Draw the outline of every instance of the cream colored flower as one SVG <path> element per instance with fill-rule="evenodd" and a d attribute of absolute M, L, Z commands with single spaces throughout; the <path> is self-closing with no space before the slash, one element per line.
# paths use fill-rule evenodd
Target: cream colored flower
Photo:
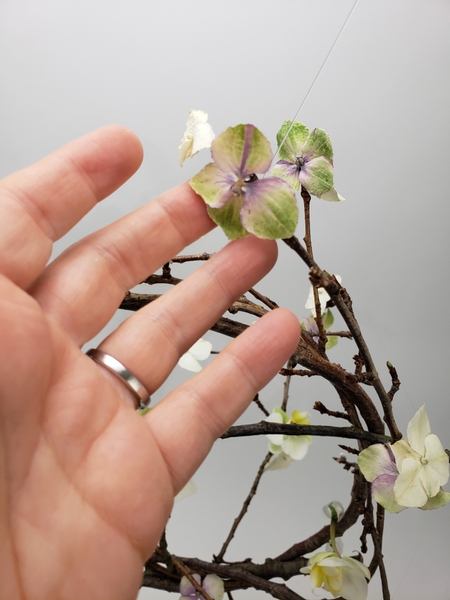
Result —
<path fill-rule="evenodd" d="M 186 130 L 179 146 L 179 164 L 182 166 L 186 158 L 192 157 L 200 150 L 206 148 L 210 148 L 212 142 L 215 138 L 215 135 L 210 124 L 207 123 L 208 115 L 205 111 L 199 110 L 191 110 L 189 114 L 189 118 L 186 124 Z"/>
<path fill-rule="evenodd" d="M 429 499 L 435 497 L 441 490 L 441 486 L 445 485 L 449 478 L 449 459 L 438 437 L 431 433 L 430 423 L 423 405 L 408 424 L 407 433 L 407 440 L 400 440 L 391 446 L 399 473 L 394 486 L 394 495 L 399 505 L 407 507 L 423 507 Z"/>
<path fill-rule="evenodd" d="M 269 434 L 266 436 L 269 440 L 269 450 L 274 456 L 266 466 L 266 470 L 272 470 L 281 469 L 287 467 L 292 460 L 302 460 L 306 454 L 313 439 L 308 435 L 299 435 Z M 276 407 L 270 416 L 265 419 L 268 422 L 284 424 L 289 424 L 310 425 L 310 415 L 306 412 L 294 410 L 290 418 L 282 409 Z"/>
<path fill-rule="evenodd" d="M 212 347 L 211 343 L 201 338 L 179 359 L 178 364 L 181 368 L 194 372 L 200 372 L 202 368 L 198 361 L 206 360 L 210 355 Z"/>
<path fill-rule="evenodd" d="M 370 573 L 368 568 L 362 563 L 355 559 L 346 556 L 342 557 L 335 552 L 319 552 L 309 559 L 308 565 L 299 571 L 305 574 L 309 574 L 312 589 L 321 588 L 331 593 L 335 598 L 341 597 L 347 600 L 366 600 L 368 591 L 368 587 L 367 580 L 370 580 Z"/>

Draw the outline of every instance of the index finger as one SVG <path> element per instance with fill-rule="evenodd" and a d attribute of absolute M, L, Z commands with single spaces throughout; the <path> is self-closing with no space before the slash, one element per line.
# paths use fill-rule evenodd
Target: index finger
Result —
<path fill-rule="evenodd" d="M 0 182 L 1 222 L 5 224 L 0 233 L 0 272 L 22 287 L 27 287 L 39 274 L 50 257 L 53 242 L 63 236 L 93 207 L 123 184 L 140 166 L 143 154 L 141 145 L 136 135 L 126 128 L 118 126 L 107 126 L 71 142 L 37 163 L 7 177 Z"/>

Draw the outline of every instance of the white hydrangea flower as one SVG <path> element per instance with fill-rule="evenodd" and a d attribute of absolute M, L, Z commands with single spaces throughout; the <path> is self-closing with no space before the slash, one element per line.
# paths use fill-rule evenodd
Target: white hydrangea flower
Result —
<path fill-rule="evenodd" d="M 266 436 L 269 440 L 269 450 L 274 456 L 266 465 L 265 470 L 274 470 L 288 467 L 292 460 L 300 460 L 304 458 L 307 453 L 312 440 L 311 436 L 307 435 L 299 435 L 269 434 Z M 282 409 L 275 407 L 271 415 L 265 419 L 268 422 L 284 424 L 290 423 L 304 425 L 310 425 L 310 415 L 306 412 L 294 410 L 290 418 Z"/>
<path fill-rule="evenodd" d="M 192 479 L 187 482 L 187 483 L 178 493 L 174 498 L 174 502 L 177 502 L 196 493 L 197 489 L 197 487 L 193 479 Z"/>
<path fill-rule="evenodd" d="M 310 575 L 311 585 L 312 589 L 321 588 L 331 593 L 335 598 L 340 597 L 346 600 L 366 600 L 368 591 L 368 587 L 367 580 L 370 580 L 370 573 L 368 568 L 362 563 L 355 559 L 345 556 L 341 556 L 335 552 L 319 552 L 309 559 L 307 566 L 300 569 L 300 572 Z"/>
<path fill-rule="evenodd" d="M 446 484 L 449 478 L 449 462 L 448 457 L 438 437 L 431 433 L 430 423 L 423 405 L 407 425 L 407 440 L 400 440 L 391 446 L 399 473 L 394 485 L 394 495 L 399 505 L 407 507 L 423 507 L 429 499 L 435 497 L 440 491 L 442 486 Z"/>
<path fill-rule="evenodd" d="M 321 312 L 324 313 L 326 308 L 327 303 L 330 299 L 329 295 L 323 287 L 319 287 L 318 290 L 319 299 L 321 308 Z M 308 297 L 306 302 L 305 307 L 310 310 L 315 317 L 316 314 L 314 296 L 314 289 L 312 285 L 311 285 Z M 340 283 L 342 282 L 342 277 L 338 275 L 334 275 L 337 281 Z"/>
<path fill-rule="evenodd" d="M 199 110 L 191 110 L 189 114 L 189 118 L 186 124 L 186 130 L 179 146 L 179 164 L 182 166 L 186 158 L 191 157 L 202 149 L 211 147 L 211 143 L 215 139 L 215 135 L 210 124 L 207 123 L 208 115 L 205 111 Z"/>
<path fill-rule="evenodd" d="M 222 600 L 224 593 L 224 583 L 222 579 L 215 574 L 207 574 L 202 582 L 200 574 L 194 574 L 193 577 L 198 584 L 202 587 L 209 596 L 215 600 Z M 186 576 L 183 576 L 180 582 L 180 600 L 203 600 L 203 597 L 190 582 Z"/>
<path fill-rule="evenodd" d="M 201 338 L 179 359 L 178 364 L 181 368 L 194 372 L 200 372 L 202 368 L 198 361 L 206 360 L 211 354 L 212 347 L 211 343 Z"/>

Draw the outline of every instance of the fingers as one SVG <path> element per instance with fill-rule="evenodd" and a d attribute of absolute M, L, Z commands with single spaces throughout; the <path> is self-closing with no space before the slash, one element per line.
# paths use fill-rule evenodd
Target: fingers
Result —
<path fill-rule="evenodd" d="M 214 225 L 207 214 L 204 203 L 186 183 L 170 190 L 145 206 L 85 238 L 70 248 L 47 267 L 30 291 L 42 306 L 80 346 L 99 332 L 112 317 L 127 291 L 146 278 L 181 251 L 185 247 L 212 229 Z"/>
<path fill-rule="evenodd" d="M 189 277 L 154 302 L 141 309 L 127 320 L 101 343 L 99 349 L 113 356 L 128 368 L 144 385 L 149 392 L 153 393 L 162 384 L 176 364 L 180 356 L 185 352 L 210 328 L 235 300 L 264 276 L 272 267 L 276 260 L 277 248 L 274 242 L 261 240 L 251 236 L 229 244 Z"/>
<path fill-rule="evenodd" d="M 206 456 L 215 440 L 238 418 L 258 391 L 268 383 L 295 350 L 300 336 L 300 324 L 294 314 L 284 309 L 278 309 L 266 315 L 237 338 L 224 350 L 203 371 L 170 394 L 145 417 L 171 472 L 176 492 L 182 488 Z"/>
<path fill-rule="evenodd" d="M 87 135 L 63 147 L 34 165 L 5 178 L 0 183 L 1 222 L 9 224 L 0 232 L 0 272 L 22 287 L 28 286 L 38 275 L 45 265 L 50 255 L 52 243 L 68 231 L 98 202 L 122 185 L 138 168 L 142 159 L 142 148 L 136 136 L 127 129 L 117 126 L 109 126 Z"/>

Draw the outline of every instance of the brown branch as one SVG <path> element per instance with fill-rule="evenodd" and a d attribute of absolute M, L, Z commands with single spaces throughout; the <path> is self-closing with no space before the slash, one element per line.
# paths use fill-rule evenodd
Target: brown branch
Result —
<path fill-rule="evenodd" d="M 205 252 L 200 254 L 186 255 L 178 255 L 173 258 L 170 262 L 173 263 L 177 263 L 181 264 L 186 262 L 199 261 L 206 261 L 210 259 L 212 255 Z"/>
<path fill-rule="evenodd" d="M 214 560 L 217 564 L 223 562 L 223 558 L 227 549 L 235 534 L 238 527 L 248 510 L 250 504 L 257 491 L 261 478 L 264 473 L 265 466 L 266 466 L 272 456 L 273 455 L 269 452 L 261 463 L 254 481 L 248 494 L 238 515 L 235 519 L 228 535 L 219 553 L 214 558 Z"/>
<path fill-rule="evenodd" d="M 374 378 L 372 383 L 382 404 L 384 415 L 384 419 L 394 440 L 400 439 L 402 437 L 394 418 L 392 410 L 391 401 L 380 379 L 368 348 L 352 310 L 349 306 L 348 294 L 341 292 L 342 288 L 335 278 L 331 276 L 320 268 L 308 254 L 307 250 L 303 247 L 297 238 L 294 236 L 291 238 L 282 240 L 300 256 L 310 269 L 310 277 L 313 283 L 325 288 L 329 295 L 341 314 L 357 345 L 367 371 L 371 372 Z"/>
<path fill-rule="evenodd" d="M 396 393 L 397 393 L 400 387 L 401 383 L 398 377 L 397 371 L 393 365 L 389 362 L 386 363 L 386 364 L 391 377 L 392 384 L 390 389 L 388 393 L 388 395 L 391 401 Z"/>
<path fill-rule="evenodd" d="M 313 406 L 313 409 L 317 411 L 321 414 L 325 414 L 332 417 L 337 418 L 343 419 L 351 422 L 351 417 L 346 413 L 339 411 L 333 411 L 328 409 L 322 402 L 318 401 L 316 401 Z"/>
<path fill-rule="evenodd" d="M 270 309 L 272 310 L 277 308 L 280 306 L 266 296 L 263 295 L 258 292 L 253 288 L 249 288 L 249 293 L 262 302 Z"/>
<path fill-rule="evenodd" d="M 280 375 L 285 376 L 303 376 L 310 377 L 317 376 L 318 374 L 310 370 L 300 369 L 296 369 L 282 368 L 279 372 Z"/>
<path fill-rule="evenodd" d="M 249 300 L 243 295 L 239 300 L 235 301 L 228 309 L 231 314 L 235 314 L 239 312 L 244 312 L 250 314 L 254 316 L 261 317 L 268 312 L 268 310 L 254 303 Z"/>
<path fill-rule="evenodd" d="M 267 416 L 269 416 L 270 413 L 269 412 L 262 403 L 259 398 L 259 394 L 256 394 L 252 401 L 256 404 L 261 411 Z"/>
<path fill-rule="evenodd" d="M 339 427 L 320 425 L 300 425 L 293 423 L 274 423 L 262 421 L 258 423 L 232 426 L 221 437 L 221 439 L 226 439 L 234 437 L 244 437 L 273 434 L 294 435 L 306 435 L 326 437 L 335 437 L 347 439 L 352 439 L 365 440 L 372 443 L 386 443 L 391 441 L 390 437 L 350 427 Z"/>

